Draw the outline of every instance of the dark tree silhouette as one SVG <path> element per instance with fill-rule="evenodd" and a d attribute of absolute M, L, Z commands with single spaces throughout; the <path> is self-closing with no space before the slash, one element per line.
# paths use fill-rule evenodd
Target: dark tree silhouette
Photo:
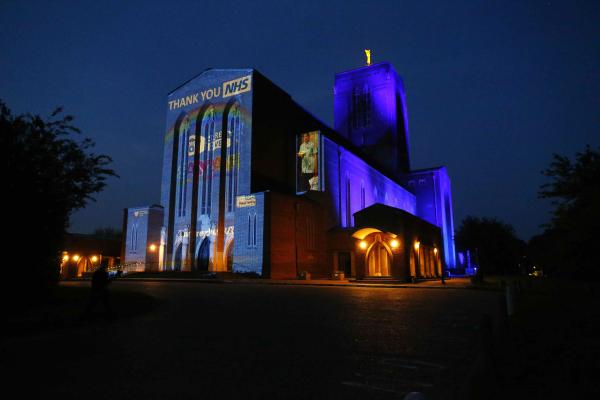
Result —
<path fill-rule="evenodd" d="M 597 237 L 600 230 L 600 149 L 596 149 L 586 146 L 585 150 L 576 154 L 574 161 L 563 155 L 554 154 L 553 159 L 548 168 L 541 173 L 550 178 L 550 182 L 542 186 L 539 193 L 540 198 L 547 198 L 552 200 L 554 207 L 551 220 L 546 226 L 545 232 L 531 241 L 536 245 L 534 254 L 537 262 L 542 263 L 544 268 L 581 276 L 597 276 L 598 258 L 596 254 Z M 553 252 L 553 260 L 547 257 L 549 252 Z"/>
<path fill-rule="evenodd" d="M 99 239 L 121 240 L 122 236 L 122 234 L 121 230 L 110 227 L 106 227 L 102 228 L 97 228 L 93 231 L 92 236 Z"/>
<path fill-rule="evenodd" d="M 480 278 L 483 279 L 483 274 L 499 274 L 520 273 L 525 253 L 525 242 L 517 238 L 513 227 L 494 218 L 480 218 L 471 216 L 467 216 L 462 222 L 455 236 L 457 244 L 460 248 L 470 249 L 476 253 L 478 258 Z"/>
<path fill-rule="evenodd" d="M 38 292 L 57 280 L 63 236 L 73 212 L 84 207 L 88 201 L 93 200 L 92 195 L 99 192 L 105 187 L 107 178 L 117 174 L 110 168 L 111 158 L 91 151 L 95 144 L 88 138 L 75 139 L 80 130 L 72 125 L 73 116 L 61 116 L 62 109 L 58 109 L 45 119 L 37 115 L 13 115 L 4 103 L 0 101 L 0 142 L 7 168 L 2 169 L 5 192 L 6 210 L 13 222 L 7 240 L 9 254 L 2 266 L 4 277 L 10 277 L 23 284 L 19 292 Z"/>

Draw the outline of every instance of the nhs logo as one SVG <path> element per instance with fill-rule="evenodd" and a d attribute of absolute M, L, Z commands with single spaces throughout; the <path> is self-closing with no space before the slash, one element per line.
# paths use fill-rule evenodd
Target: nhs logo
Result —
<path fill-rule="evenodd" d="M 251 90 L 251 74 L 240 78 L 229 81 L 223 83 L 223 98 L 247 92 Z"/>

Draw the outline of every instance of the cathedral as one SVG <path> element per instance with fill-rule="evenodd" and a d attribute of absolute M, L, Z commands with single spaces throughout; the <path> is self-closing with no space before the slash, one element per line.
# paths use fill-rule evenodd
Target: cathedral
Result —
<path fill-rule="evenodd" d="M 407 108 L 402 80 L 390 63 L 382 62 L 335 74 L 334 87 L 334 127 L 327 126 L 300 105 L 288 94 L 255 69 L 208 69 L 173 90 L 167 97 L 160 205 L 127 208 L 124 212 L 124 238 L 121 261 L 147 271 L 200 271 L 254 273 L 266 278 L 279 279 L 348 277 L 405 280 L 438 277 L 456 267 L 453 228 L 451 185 L 447 169 L 442 166 L 417 170 L 411 170 Z"/>

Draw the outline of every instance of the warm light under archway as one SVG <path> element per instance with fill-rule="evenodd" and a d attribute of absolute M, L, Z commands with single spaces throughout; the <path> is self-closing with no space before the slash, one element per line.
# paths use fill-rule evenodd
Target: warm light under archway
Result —
<path fill-rule="evenodd" d="M 352 237 L 360 240 L 364 240 L 367 236 L 373 233 L 383 233 L 382 231 L 376 228 L 366 227 L 368 228 L 362 228 L 358 230 L 352 234 Z M 394 234 L 388 233 L 390 236 L 395 238 L 397 236 Z"/>

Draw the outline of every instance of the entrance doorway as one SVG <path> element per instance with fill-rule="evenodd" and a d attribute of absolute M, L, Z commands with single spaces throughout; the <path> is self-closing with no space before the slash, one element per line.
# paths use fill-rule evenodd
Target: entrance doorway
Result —
<path fill-rule="evenodd" d="M 231 240 L 226 247 L 226 263 L 228 273 L 233 271 L 233 240 Z"/>
<path fill-rule="evenodd" d="M 209 238 L 205 237 L 202 242 L 198 250 L 196 261 L 196 267 L 197 271 L 208 271 L 209 267 L 209 249 L 210 243 Z"/>
<path fill-rule="evenodd" d="M 183 245 L 179 244 L 176 249 L 173 266 L 173 270 L 176 271 L 181 271 L 182 267 L 182 246 Z"/>
<path fill-rule="evenodd" d="M 390 276 L 390 263 L 391 265 L 389 250 L 378 240 L 372 247 L 368 255 L 368 276 Z"/>

